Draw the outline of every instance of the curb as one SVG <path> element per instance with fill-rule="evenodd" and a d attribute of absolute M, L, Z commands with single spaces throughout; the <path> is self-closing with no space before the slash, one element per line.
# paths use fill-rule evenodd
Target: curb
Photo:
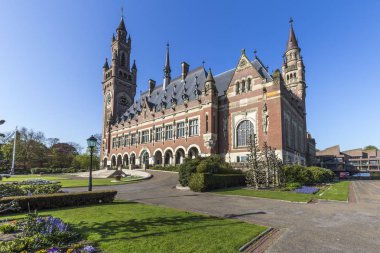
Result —
<path fill-rule="evenodd" d="M 180 173 L 175 171 L 170 171 L 160 170 L 148 169 L 150 171 L 161 172 L 165 172 L 177 174 Z"/>
<path fill-rule="evenodd" d="M 243 252 L 244 251 L 250 246 L 266 235 L 274 229 L 271 227 L 269 227 L 269 228 L 262 232 L 257 236 L 245 244 L 241 247 L 239 248 L 239 252 Z"/>

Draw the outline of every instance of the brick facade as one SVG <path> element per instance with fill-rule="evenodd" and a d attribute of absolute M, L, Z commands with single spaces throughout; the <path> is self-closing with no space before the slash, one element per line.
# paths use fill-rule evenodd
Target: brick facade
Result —
<path fill-rule="evenodd" d="M 214 77 L 211 70 L 207 71 L 201 66 L 190 71 L 187 63 L 182 62 L 182 74 L 172 80 L 170 74 L 169 49 L 168 45 L 164 74 L 165 78 L 162 85 L 156 86 L 154 79 L 149 81 L 149 90 L 141 94 L 139 98 L 135 99 L 137 74 L 136 63 L 130 68 L 130 54 L 131 42 L 122 19 L 117 30 L 117 37 L 112 40 L 112 65 L 108 67 L 108 61 L 104 64 L 103 77 L 104 111 L 101 155 L 103 167 L 117 168 L 130 165 L 155 164 L 180 164 L 185 157 L 204 156 L 219 154 L 229 162 L 240 162 L 245 160 L 247 152 L 246 135 L 253 132 L 257 135 L 260 146 L 265 142 L 276 149 L 280 158 L 287 163 L 305 163 L 310 143 L 307 141 L 305 100 L 306 90 L 304 65 L 292 26 L 291 25 L 282 71 L 277 70 L 270 75 L 256 54 L 251 61 L 243 50 L 236 68 L 226 71 Z"/>

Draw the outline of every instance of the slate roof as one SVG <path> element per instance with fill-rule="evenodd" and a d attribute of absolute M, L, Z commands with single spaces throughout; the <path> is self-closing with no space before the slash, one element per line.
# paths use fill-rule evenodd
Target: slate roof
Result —
<path fill-rule="evenodd" d="M 163 84 L 156 86 L 150 96 L 148 91 L 143 92 L 130 108 L 126 111 L 120 120 L 131 119 L 137 114 L 143 110 L 143 107 L 146 101 L 151 108 L 156 111 L 160 111 L 162 107 L 169 108 L 174 104 L 179 105 L 183 104 L 185 99 L 188 99 L 189 101 L 196 100 L 198 95 L 200 95 L 204 88 L 204 84 L 207 77 L 207 73 L 203 66 L 200 66 L 188 73 L 184 81 L 181 80 L 181 76 L 175 78 L 167 85 L 166 90 L 163 90 Z M 215 76 L 214 77 L 215 83 L 219 96 L 224 94 L 230 82 L 235 71 L 235 69 L 231 69 Z M 267 71 L 259 59 L 255 58 L 252 62 L 254 67 L 262 77 L 267 79 L 268 82 L 273 80 L 271 76 Z"/>

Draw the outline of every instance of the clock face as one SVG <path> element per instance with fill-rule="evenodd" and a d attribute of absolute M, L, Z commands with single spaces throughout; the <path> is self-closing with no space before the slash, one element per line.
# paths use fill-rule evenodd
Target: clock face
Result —
<path fill-rule="evenodd" d="M 111 105 L 112 98 L 111 93 L 108 93 L 106 99 L 106 103 L 107 107 L 110 107 Z"/>
<path fill-rule="evenodd" d="M 125 106 L 129 105 L 128 104 L 127 98 L 124 96 L 123 95 L 120 99 L 120 105 Z"/>

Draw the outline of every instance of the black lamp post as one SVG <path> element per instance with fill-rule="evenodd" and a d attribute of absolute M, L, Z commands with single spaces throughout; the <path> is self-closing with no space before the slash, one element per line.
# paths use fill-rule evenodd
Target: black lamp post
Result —
<path fill-rule="evenodd" d="M 92 191 L 92 166 L 93 154 L 94 148 L 95 148 L 97 143 L 97 139 L 92 135 L 91 137 L 87 139 L 87 143 L 90 150 L 90 165 L 89 178 L 89 182 L 88 191 Z"/>

